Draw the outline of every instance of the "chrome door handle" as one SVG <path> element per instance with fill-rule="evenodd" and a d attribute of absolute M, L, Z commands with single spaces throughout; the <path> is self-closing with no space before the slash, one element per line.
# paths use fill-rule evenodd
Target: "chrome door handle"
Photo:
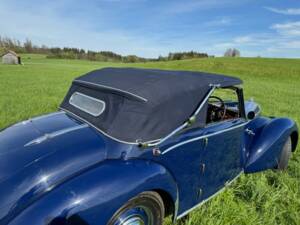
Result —
<path fill-rule="evenodd" d="M 248 128 L 246 128 L 245 131 L 248 135 L 253 136 L 255 136 L 255 133 L 253 132 L 254 131 Z"/>

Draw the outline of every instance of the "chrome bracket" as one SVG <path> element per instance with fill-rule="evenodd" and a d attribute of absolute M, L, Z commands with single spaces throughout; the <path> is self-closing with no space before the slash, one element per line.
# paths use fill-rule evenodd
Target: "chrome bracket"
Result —
<path fill-rule="evenodd" d="M 204 174 L 206 166 L 203 162 L 200 166 L 201 173 Z"/>
<path fill-rule="evenodd" d="M 208 143 L 208 138 L 206 138 L 208 137 L 204 138 L 204 146 L 207 147 Z"/>
<path fill-rule="evenodd" d="M 254 131 L 248 128 L 246 128 L 245 131 L 248 135 L 253 136 L 255 136 L 255 133 L 253 132 Z"/>
<path fill-rule="evenodd" d="M 203 191 L 200 187 L 197 192 L 198 199 L 199 197 L 200 199 L 203 193 Z"/>
<path fill-rule="evenodd" d="M 160 149 L 156 147 L 157 148 L 153 148 L 153 154 L 154 156 L 158 156 L 161 155 L 161 150 Z"/>

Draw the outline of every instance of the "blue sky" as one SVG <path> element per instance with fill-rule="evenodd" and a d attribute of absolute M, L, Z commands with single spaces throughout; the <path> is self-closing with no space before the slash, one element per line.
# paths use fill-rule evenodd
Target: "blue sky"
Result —
<path fill-rule="evenodd" d="M 36 0 L 19 1 L 15 0 L 0 0 L 0 35 L 15 38 L 23 41 L 28 38 L 38 45 L 75 47 L 94 50 L 110 50 L 124 55 L 133 54 L 146 57 L 155 57 L 177 51 L 188 51 L 192 50 L 221 56 L 227 48 L 234 47 L 239 48 L 243 56 L 290 57 L 300 57 L 300 0 L 294 0 L 96 0 L 77 1 L 73 0 L 54 0 L 50 1 Z"/>

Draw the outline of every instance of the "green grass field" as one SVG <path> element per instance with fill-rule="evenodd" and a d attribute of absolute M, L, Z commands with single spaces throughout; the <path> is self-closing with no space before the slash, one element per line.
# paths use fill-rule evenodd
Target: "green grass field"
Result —
<path fill-rule="evenodd" d="M 122 66 L 185 70 L 196 70 L 226 74 L 239 77 L 244 81 L 245 99 L 252 97 L 261 104 L 264 115 L 290 117 L 300 123 L 300 59 L 274 59 L 252 58 L 215 58 L 151 63 L 129 64 L 118 64 L 73 60 L 63 60 L 47 59 L 42 55 L 23 55 L 24 66 L 0 64 L 0 128 L 24 119 L 56 110 L 63 98 L 73 78 L 91 70 L 103 67 Z M 241 225 L 245 224 L 270 225 L 287 225 L 300 224 L 300 147 L 291 160 L 288 171 L 279 173 L 271 171 L 250 175 L 243 175 L 223 193 L 193 212 L 186 221 L 180 221 L 181 224 L 210 225 L 228 224 Z M 166 220 L 166 224 L 171 223 Z"/>

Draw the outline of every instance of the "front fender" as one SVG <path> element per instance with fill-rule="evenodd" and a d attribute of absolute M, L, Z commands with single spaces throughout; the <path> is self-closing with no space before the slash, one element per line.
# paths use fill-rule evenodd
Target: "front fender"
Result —
<path fill-rule="evenodd" d="M 177 185 L 172 177 L 165 168 L 160 165 L 153 162 L 138 160 L 121 161 L 119 160 L 110 160 L 104 162 L 98 167 L 91 170 L 65 183 L 51 191 L 42 198 L 31 205 L 23 211 L 10 222 L 9 225 L 26 225 L 29 223 L 32 225 L 68 225 L 66 224 L 95 225 L 106 224 L 115 212 L 130 199 L 142 192 L 152 190 L 161 190 L 169 194 L 175 203 L 177 200 Z"/>
<path fill-rule="evenodd" d="M 253 141 L 250 148 L 249 155 L 244 171 L 247 173 L 252 173 L 261 171 L 269 169 L 273 169 L 277 167 L 278 162 L 281 152 L 286 141 L 289 136 L 298 131 L 296 123 L 292 120 L 287 118 L 277 118 L 273 119 L 270 119 L 267 123 L 265 119 L 263 126 L 257 133 L 255 133 Z"/>

